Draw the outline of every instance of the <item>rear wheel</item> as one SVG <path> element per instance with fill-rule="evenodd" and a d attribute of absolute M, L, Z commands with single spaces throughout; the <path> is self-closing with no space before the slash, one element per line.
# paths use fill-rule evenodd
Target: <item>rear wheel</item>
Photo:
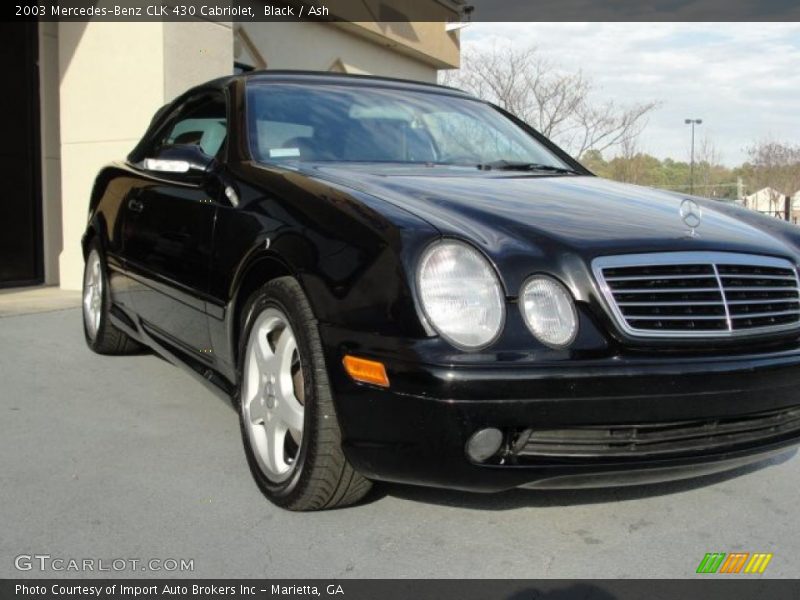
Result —
<path fill-rule="evenodd" d="M 240 380 L 238 401 L 244 448 L 253 475 L 262 492 L 275 504 L 293 510 L 318 510 L 343 506 L 357 502 L 370 490 L 371 483 L 350 467 L 341 449 L 341 435 L 331 394 L 316 322 L 305 294 L 294 279 L 285 277 L 270 282 L 252 296 L 245 307 L 240 348 Z"/>
<path fill-rule="evenodd" d="M 94 351 L 101 354 L 129 354 L 139 352 L 142 347 L 125 333 L 114 326 L 109 320 L 110 300 L 110 294 L 104 259 L 98 243 L 94 242 L 91 247 L 85 263 L 82 298 L 84 332 L 87 345 Z"/>

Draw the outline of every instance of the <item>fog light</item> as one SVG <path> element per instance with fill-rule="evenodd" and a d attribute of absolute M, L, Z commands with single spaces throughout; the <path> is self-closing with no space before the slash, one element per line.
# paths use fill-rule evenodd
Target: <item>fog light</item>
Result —
<path fill-rule="evenodd" d="M 503 434 L 498 428 L 486 428 L 477 431 L 471 436 L 466 445 L 466 452 L 469 458 L 475 462 L 483 462 L 490 458 L 497 453 L 501 446 L 503 441 Z"/>

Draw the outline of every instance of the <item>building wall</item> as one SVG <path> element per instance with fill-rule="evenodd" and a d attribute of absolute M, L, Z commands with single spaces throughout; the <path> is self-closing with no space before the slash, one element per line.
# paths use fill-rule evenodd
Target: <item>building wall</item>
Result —
<path fill-rule="evenodd" d="M 744 206 L 760 213 L 778 218 L 785 219 L 787 196 L 778 191 L 771 188 L 764 188 L 752 194 L 744 197 L 742 202 Z M 798 223 L 798 217 L 800 213 L 794 199 L 789 199 L 790 205 L 790 221 L 794 223 Z M 800 199 L 800 192 L 797 197 Z"/>
<path fill-rule="evenodd" d="M 246 37 L 251 41 L 260 56 L 253 56 L 241 35 L 236 36 L 234 54 L 237 61 L 262 69 L 264 62 L 269 69 L 338 70 L 337 61 L 344 65 L 346 72 L 379 75 L 430 82 L 435 82 L 437 74 L 436 66 L 377 43 L 331 24 L 308 22 L 292 23 L 254 23 L 241 25 Z M 259 59 L 264 59 L 261 65 Z"/>
<path fill-rule="evenodd" d="M 164 66 L 164 79 L 163 102 L 168 102 L 193 86 L 215 77 L 233 74 L 233 41 L 232 24 L 228 22 L 222 23 L 199 21 L 197 22 L 163 22 Z"/>
<path fill-rule="evenodd" d="M 442 6 L 443 20 L 426 22 L 339 22 L 334 25 L 355 35 L 363 37 L 382 47 L 391 49 L 393 52 L 413 57 L 438 69 L 447 69 L 458 68 L 460 64 L 460 35 L 457 30 L 449 32 L 445 29 L 444 14 L 448 14 L 447 19 L 452 20 L 457 18 L 456 14 L 448 11 Z"/>
<path fill-rule="evenodd" d="M 43 120 L 57 121 L 54 113 L 58 113 L 60 141 L 60 207 L 49 202 L 44 222 L 57 223 L 60 212 L 62 246 L 58 262 L 58 273 L 48 275 L 48 281 L 58 280 L 63 289 L 81 288 L 83 261 L 79 240 L 85 228 L 90 194 L 95 175 L 102 166 L 113 160 L 123 159 L 138 141 L 158 108 L 192 85 L 232 72 L 232 30 L 230 24 L 199 21 L 190 23 L 115 23 L 111 22 L 65 23 L 58 24 L 58 108 L 45 106 Z M 43 185 L 54 194 L 58 183 L 50 171 Z M 52 227 L 47 242 L 51 250 L 61 243 Z M 51 73 L 53 67 L 51 63 L 45 67 Z"/>

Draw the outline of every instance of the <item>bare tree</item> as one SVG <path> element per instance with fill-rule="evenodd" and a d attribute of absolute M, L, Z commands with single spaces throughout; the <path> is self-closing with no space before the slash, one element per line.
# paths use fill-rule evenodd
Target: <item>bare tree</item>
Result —
<path fill-rule="evenodd" d="M 696 163 L 695 168 L 696 178 L 702 191 L 702 195 L 711 196 L 715 196 L 716 192 L 711 185 L 715 170 L 719 168 L 722 158 L 721 152 L 718 149 L 713 139 L 709 135 L 704 135 L 700 142 L 696 155 Z"/>
<path fill-rule="evenodd" d="M 784 219 L 791 220 L 791 196 L 800 190 L 800 146 L 776 141 L 767 140 L 756 143 L 747 150 L 750 160 L 744 167 L 750 185 L 757 190 L 765 188 L 771 189 L 770 200 L 778 207 L 775 212 L 783 212 Z M 775 197 L 782 194 L 783 198 Z"/>
<path fill-rule="evenodd" d="M 759 142 L 748 148 L 750 177 L 752 184 L 761 187 L 771 187 L 786 195 L 790 195 L 800 190 L 800 146 L 768 140 Z"/>
<path fill-rule="evenodd" d="M 647 115 L 658 106 L 657 102 L 621 105 L 613 101 L 597 101 L 594 97 L 592 83 L 582 72 L 572 73 L 565 72 L 556 64 L 540 55 L 535 47 L 519 48 L 508 44 L 494 46 L 488 50 L 463 52 L 461 71 L 445 73 L 441 80 L 443 84 L 462 88 L 513 113 L 578 157 L 589 149 L 602 151 L 630 142 L 638 137 L 646 123 Z"/>
<path fill-rule="evenodd" d="M 630 183 L 638 183 L 642 177 L 641 169 L 642 165 L 640 160 L 638 160 L 641 154 L 637 138 L 631 137 L 623 140 L 620 144 L 618 159 L 611 160 L 613 178 L 619 181 Z"/>

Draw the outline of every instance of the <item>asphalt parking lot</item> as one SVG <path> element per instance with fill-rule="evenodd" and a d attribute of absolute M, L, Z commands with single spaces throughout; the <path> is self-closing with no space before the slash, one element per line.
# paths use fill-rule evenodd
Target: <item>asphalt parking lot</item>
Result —
<path fill-rule="evenodd" d="M 248 472 L 240 444 L 237 418 L 233 409 L 179 369 L 152 355 L 109 357 L 94 356 L 84 345 L 79 309 L 0 317 L 0 517 L 0 577 L 38 577 L 57 574 L 15 570 L 14 558 L 21 554 L 44 554 L 66 558 L 193 558 L 193 577 L 367 577 L 512 577 L 516 578 L 565 577 L 691 577 L 706 552 L 773 552 L 766 577 L 797 576 L 800 456 L 785 456 L 734 473 L 656 486 L 568 492 L 517 491 L 498 495 L 479 495 L 383 484 L 364 505 L 325 513 L 293 514 L 274 507 L 261 496 Z M 123 571 L 118 576 L 163 576 L 169 574 Z M 92 575 L 63 572 L 59 576 Z"/>

